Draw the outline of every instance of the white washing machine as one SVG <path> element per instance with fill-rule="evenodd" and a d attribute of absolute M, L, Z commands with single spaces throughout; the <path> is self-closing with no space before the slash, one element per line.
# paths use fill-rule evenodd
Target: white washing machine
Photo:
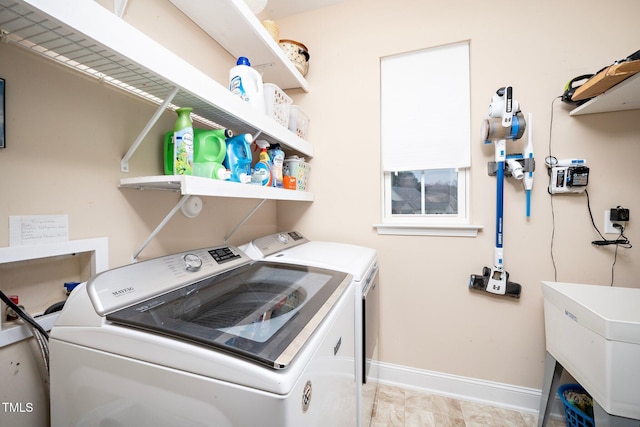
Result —
<path fill-rule="evenodd" d="M 346 272 L 353 276 L 355 296 L 355 311 L 356 321 L 355 326 L 356 348 L 356 397 L 358 408 L 358 426 L 366 427 L 370 425 L 377 389 L 379 376 L 378 367 L 379 296 L 377 253 L 372 248 L 334 242 L 310 241 L 299 232 L 291 231 L 264 236 L 240 246 L 251 258 L 286 263 L 292 263 L 317 267 Z"/>
<path fill-rule="evenodd" d="M 73 291 L 50 334 L 51 382 L 51 426 L 150 426 L 347 426 L 356 424 L 355 373 L 354 291 L 351 274 L 314 267 L 252 260 L 237 248 L 224 246 L 179 253 L 102 272 Z"/>

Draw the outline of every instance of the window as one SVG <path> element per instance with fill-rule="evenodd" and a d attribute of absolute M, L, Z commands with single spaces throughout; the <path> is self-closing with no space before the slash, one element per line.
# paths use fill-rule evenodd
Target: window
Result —
<path fill-rule="evenodd" d="M 390 174 L 391 184 L 391 198 L 389 206 L 391 210 L 391 215 L 458 215 L 458 204 L 459 197 L 458 190 L 458 172 L 454 169 L 443 169 L 441 170 L 429 170 L 407 171 Z"/>
<path fill-rule="evenodd" d="M 464 42 L 381 58 L 381 136 L 383 180 L 383 224 L 377 226 L 379 234 L 420 234 L 475 235 L 479 227 L 470 226 L 467 209 L 468 189 L 468 169 L 470 165 L 470 116 L 469 43 Z"/>

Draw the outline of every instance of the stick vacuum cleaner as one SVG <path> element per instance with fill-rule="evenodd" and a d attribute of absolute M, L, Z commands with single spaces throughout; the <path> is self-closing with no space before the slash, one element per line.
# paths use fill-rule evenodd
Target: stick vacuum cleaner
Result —
<path fill-rule="evenodd" d="M 486 144 L 495 143 L 495 157 L 497 182 L 496 213 L 496 229 L 494 255 L 494 268 L 484 267 L 481 275 L 470 275 L 469 288 L 488 292 L 495 295 L 519 298 L 521 293 L 521 284 L 509 281 L 509 274 L 504 268 L 503 228 L 504 188 L 504 181 L 506 160 L 506 140 L 518 140 L 524 135 L 526 124 L 524 117 L 520 110 L 518 102 L 514 100 L 512 87 L 508 86 L 500 89 L 493 95 L 489 110 L 489 118 L 483 122 L 482 131 Z"/>

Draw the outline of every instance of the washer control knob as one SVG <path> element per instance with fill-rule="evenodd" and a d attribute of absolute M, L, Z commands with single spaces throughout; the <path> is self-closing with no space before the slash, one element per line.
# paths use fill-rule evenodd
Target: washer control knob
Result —
<path fill-rule="evenodd" d="M 191 272 L 199 271 L 202 265 L 202 260 L 196 254 L 190 253 L 188 253 L 183 256 L 184 268 L 188 271 L 193 271 Z"/>
<path fill-rule="evenodd" d="M 277 238 L 279 242 L 283 244 L 287 244 L 289 241 L 289 236 L 284 233 L 280 233 Z"/>

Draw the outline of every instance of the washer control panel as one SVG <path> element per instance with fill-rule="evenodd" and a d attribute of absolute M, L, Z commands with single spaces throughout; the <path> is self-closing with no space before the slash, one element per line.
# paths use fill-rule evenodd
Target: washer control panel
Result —
<path fill-rule="evenodd" d="M 220 246 L 193 250 L 152 259 L 105 271 L 91 278 L 87 284 L 87 291 L 97 313 L 103 315 L 210 276 L 216 275 L 248 263 L 252 261 L 247 255 L 237 248 L 230 246 Z"/>
<path fill-rule="evenodd" d="M 261 256 L 264 257 L 274 254 L 283 250 L 291 248 L 308 242 L 309 240 L 304 237 L 303 235 L 296 231 L 290 231 L 264 236 L 252 241 L 253 247 L 260 252 Z"/>

